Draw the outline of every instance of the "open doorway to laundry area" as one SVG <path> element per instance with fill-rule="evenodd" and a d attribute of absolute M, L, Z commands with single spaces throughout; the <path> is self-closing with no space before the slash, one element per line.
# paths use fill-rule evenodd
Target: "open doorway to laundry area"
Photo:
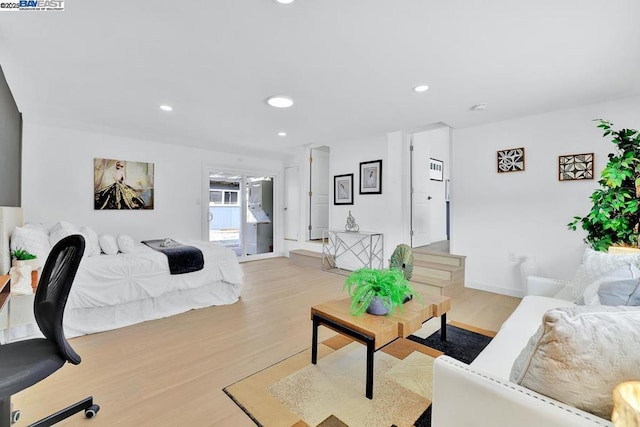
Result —
<path fill-rule="evenodd" d="M 270 254 L 274 252 L 274 189 L 275 177 L 271 175 L 262 175 L 220 170 L 209 170 L 208 177 L 207 230 L 208 239 L 233 250 L 241 259 L 263 254 Z"/>

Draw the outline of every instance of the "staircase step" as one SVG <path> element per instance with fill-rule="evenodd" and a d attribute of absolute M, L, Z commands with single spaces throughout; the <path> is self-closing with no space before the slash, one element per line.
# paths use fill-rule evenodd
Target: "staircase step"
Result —
<path fill-rule="evenodd" d="M 467 257 L 453 254 L 448 254 L 440 252 L 431 252 L 423 250 L 418 249 L 414 249 L 413 252 L 414 258 L 414 262 L 425 262 L 442 264 L 461 267 L 464 267 L 465 259 Z"/>
<path fill-rule="evenodd" d="M 415 275 L 450 281 L 458 279 L 464 275 L 464 269 L 463 267 L 419 261 L 414 263 L 414 267 L 413 271 Z"/>
<path fill-rule="evenodd" d="M 433 294 L 442 295 L 450 297 L 456 295 L 462 291 L 464 287 L 464 281 L 462 280 L 450 281 L 442 280 L 416 275 L 414 274 L 409 282 L 415 290 Z"/>
<path fill-rule="evenodd" d="M 320 268 L 322 261 L 322 254 L 318 252 L 311 251 L 302 249 L 297 249 L 289 251 L 289 257 L 296 265 L 310 267 Z"/>

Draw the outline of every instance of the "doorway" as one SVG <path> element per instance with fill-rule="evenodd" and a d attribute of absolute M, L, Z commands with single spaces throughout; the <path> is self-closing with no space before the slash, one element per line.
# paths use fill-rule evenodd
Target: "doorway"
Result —
<path fill-rule="evenodd" d="M 413 248 L 429 245 L 435 242 L 448 242 L 448 219 L 449 215 L 448 206 L 449 181 L 450 173 L 450 127 L 444 126 L 438 128 L 414 133 L 411 137 L 411 168 L 411 244 Z"/>
<path fill-rule="evenodd" d="M 271 175 L 248 174 L 240 172 L 217 170 L 213 170 L 208 173 L 208 186 L 207 229 L 208 240 L 232 249 L 240 259 L 274 253 L 274 189 L 275 177 Z"/>
<path fill-rule="evenodd" d="M 329 165 L 329 147 L 324 146 L 310 149 L 310 156 L 309 160 L 310 168 L 309 212 L 309 223 L 308 227 L 309 235 L 309 240 L 315 240 L 322 239 L 323 230 L 328 229 L 329 223 L 329 194 L 330 188 Z"/>

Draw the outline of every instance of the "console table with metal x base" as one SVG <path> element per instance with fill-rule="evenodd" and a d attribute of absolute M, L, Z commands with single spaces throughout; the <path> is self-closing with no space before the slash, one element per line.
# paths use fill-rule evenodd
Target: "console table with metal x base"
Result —
<path fill-rule="evenodd" d="M 351 253 L 351 260 L 356 262 L 359 265 L 353 265 L 354 269 L 365 267 L 383 269 L 384 243 L 383 234 L 376 232 L 351 232 L 339 230 L 330 230 L 323 230 L 322 269 L 341 272 L 347 268 L 338 264 L 339 258 L 346 259 Z"/>

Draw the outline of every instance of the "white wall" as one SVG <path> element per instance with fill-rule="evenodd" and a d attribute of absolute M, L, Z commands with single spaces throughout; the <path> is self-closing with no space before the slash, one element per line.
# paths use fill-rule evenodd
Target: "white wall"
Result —
<path fill-rule="evenodd" d="M 408 232 L 405 228 L 406 222 L 404 205 L 407 201 L 408 183 L 402 163 L 408 155 L 408 149 L 405 143 L 405 135 L 400 132 L 396 132 L 384 136 L 356 141 L 350 141 L 330 146 L 330 163 L 331 187 L 330 200 L 333 201 L 333 176 L 354 173 L 354 205 L 330 205 L 329 227 L 333 229 L 344 229 L 349 211 L 352 213 L 361 231 L 380 232 L 384 233 L 384 262 L 386 267 L 390 255 L 398 243 L 408 243 Z M 363 162 L 382 159 L 382 194 L 359 194 L 360 162 Z"/>
<path fill-rule="evenodd" d="M 168 237 L 198 239 L 202 236 L 203 210 L 201 204 L 204 183 L 203 164 L 226 166 L 236 169 L 269 171 L 282 177 L 282 162 L 147 141 L 34 124 L 25 119 L 23 135 L 23 178 L 22 203 L 26 220 L 50 225 L 59 220 L 65 220 L 78 225 L 88 225 L 101 234 L 129 234 L 137 240 Z M 155 163 L 155 206 L 153 210 L 133 211 L 94 211 L 93 202 L 93 158 L 110 158 Z M 281 188 L 282 182 L 276 182 L 277 188 Z M 282 191 L 278 190 L 274 193 L 282 195 Z"/>
<path fill-rule="evenodd" d="M 628 127 L 638 129 L 640 125 L 640 97 L 622 100 L 458 130 L 454 130 L 451 202 L 452 216 L 451 252 L 467 256 L 466 286 L 520 296 L 523 292 L 518 263 L 508 261 L 510 252 L 518 257 L 535 256 L 543 275 L 565 279 L 572 279 L 584 247 L 584 231 L 569 231 L 566 226 L 575 215 L 585 216 L 591 207 L 589 196 L 598 185 L 597 181 L 614 146 L 609 139 L 605 139 L 593 119 L 603 118 L 613 122 L 616 128 Z M 595 152 L 595 180 L 558 182 L 558 155 Z M 525 172 L 497 173 L 496 150 L 525 147 Z"/>

